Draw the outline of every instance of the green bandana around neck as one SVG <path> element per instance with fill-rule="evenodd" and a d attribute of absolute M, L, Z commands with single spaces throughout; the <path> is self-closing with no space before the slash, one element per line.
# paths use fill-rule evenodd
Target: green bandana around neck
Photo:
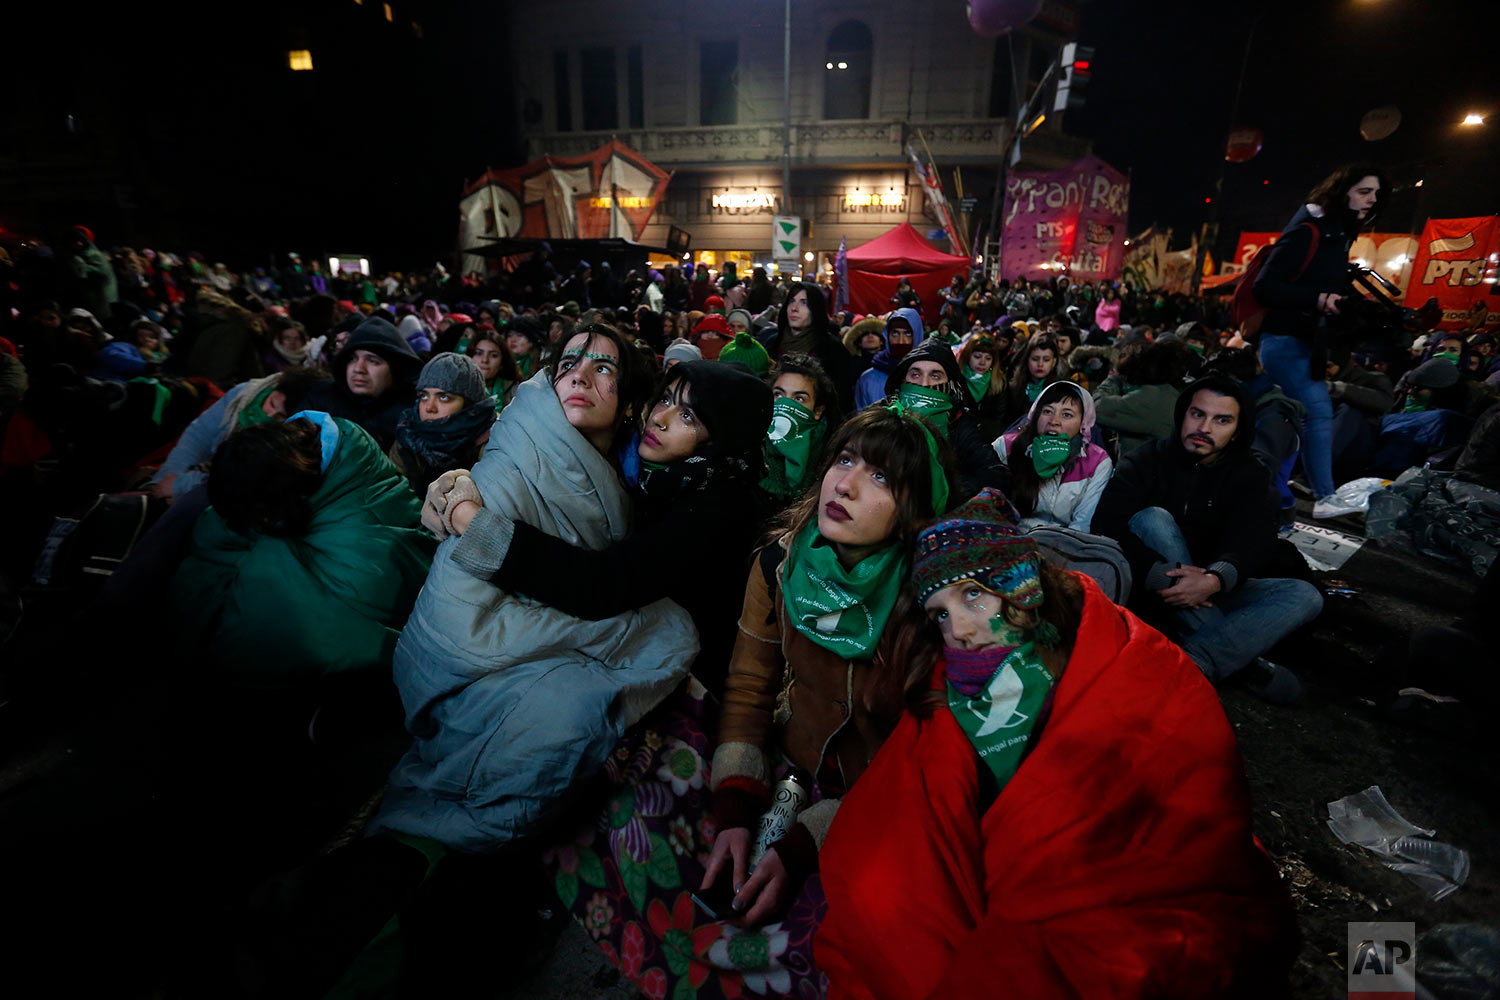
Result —
<path fill-rule="evenodd" d="M 812 642 L 846 659 L 871 659 L 891 613 L 908 570 L 908 559 L 901 545 L 894 543 L 866 557 L 847 570 L 839 559 L 835 547 L 820 534 L 815 521 L 799 532 L 792 542 L 784 566 L 782 585 L 788 616 L 795 628 Z"/>
<path fill-rule="evenodd" d="M 1045 379 L 1034 379 L 1028 381 L 1025 386 L 1025 392 L 1030 402 L 1035 402 L 1042 390 L 1046 387 L 1047 383 Z"/>
<path fill-rule="evenodd" d="M 1060 471 L 1069 459 L 1072 449 L 1072 440 L 1067 434 L 1037 434 L 1028 449 L 1034 469 L 1042 481 L 1049 480 Z"/>
<path fill-rule="evenodd" d="M 989 684 L 975 697 L 968 697 L 949 683 L 948 704 L 956 721 L 1002 789 L 1016 773 L 1039 714 L 1053 683 L 1052 675 L 1043 664 L 1034 643 L 1029 641 L 1012 650 L 994 674 Z"/>
<path fill-rule="evenodd" d="M 983 401 L 991 383 L 990 372 L 977 372 L 970 368 L 965 368 L 965 376 L 970 394 L 976 402 Z"/>
<path fill-rule="evenodd" d="M 761 483 L 763 489 L 779 498 L 799 495 L 807 484 L 811 462 L 820 451 L 827 429 L 826 422 L 815 419 L 811 411 L 790 397 L 781 397 L 774 401 L 772 421 L 765 439 L 764 456 L 767 472 Z"/>
<path fill-rule="evenodd" d="M 924 418 L 932 424 L 944 437 L 948 437 L 950 416 L 953 409 L 953 398 L 941 390 L 908 383 L 902 385 L 897 398 L 905 406 L 905 412 Z"/>
<path fill-rule="evenodd" d="M 243 407 L 238 415 L 236 422 L 237 429 L 241 429 L 268 422 L 275 419 L 265 413 L 263 405 L 270 395 L 277 390 L 277 383 L 273 382 L 264 388 Z"/>

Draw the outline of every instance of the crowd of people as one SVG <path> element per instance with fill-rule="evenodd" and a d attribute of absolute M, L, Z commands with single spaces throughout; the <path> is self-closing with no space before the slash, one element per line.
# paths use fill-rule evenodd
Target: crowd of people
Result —
<path fill-rule="evenodd" d="M 1424 332 L 1402 345 L 1339 339 L 1333 319 L 1348 310 L 1347 243 L 1376 216 L 1387 184 L 1377 167 L 1348 167 L 1314 191 L 1253 285 L 1266 313 L 1254 343 L 1230 323 L 1231 302 L 1094 284 L 957 275 L 940 302 L 924 303 L 904 282 L 879 314 L 836 312 L 829 286 L 733 268 L 559 268 L 546 247 L 486 288 L 446 275 L 325 275 L 314 260 L 237 274 L 197 258 L 121 248 L 106 255 L 80 226 L 55 256 L 34 246 L 9 264 L 0 348 L 3 504 L 14 526 L 4 588 L 67 572 L 101 536 L 53 524 L 97 495 L 140 499 L 143 513 L 96 598 L 115 615 L 168 606 L 178 654 L 211 683 L 310 706 L 309 729 L 397 694 L 410 740 L 364 833 L 385 870 L 386 926 L 323 968 L 335 981 L 401 947 L 403 907 L 437 880 L 489 891 L 473 860 L 501 854 L 544 884 L 644 995 L 897 997 L 986 995 L 998 980 L 1024 995 L 1257 995 L 1284 983 L 1295 941 L 1286 894 L 1254 837 L 1239 755 L 1213 687 L 1233 680 L 1275 705 L 1299 700 L 1299 678 L 1266 654 L 1321 613 L 1323 595 L 1282 531 L 1302 488 L 1318 519 L 1350 514 L 1338 483 L 1422 466 L 1494 488 L 1500 358 L 1482 331 Z"/>

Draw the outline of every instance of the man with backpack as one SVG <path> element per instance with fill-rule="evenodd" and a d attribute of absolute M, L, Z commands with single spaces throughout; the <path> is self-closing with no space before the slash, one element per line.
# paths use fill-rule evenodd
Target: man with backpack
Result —
<path fill-rule="evenodd" d="M 1130 562 L 1136 585 L 1132 605 L 1146 618 L 1173 628 L 1183 649 L 1213 683 L 1238 674 L 1253 693 L 1274 704 L 1290 704 L 1300 697 L 1300 683 L 1291 670 L 1263 659 L 1261 654 L 1321 612 L 1323 598 L 1316 587 L 1302 580 L 1260 577 L 1270 563 L 1277 540 L 1276 511 L 1267 471 L 1250 452 L 1255 434 L 1253 403 L 1242 385 L 1223 375 L 1211 375 L 1188 386 L 1177 400 L 1174 432 L 1127 453 L 1096 507 L 1091 532 L 1118 540 Z"/>

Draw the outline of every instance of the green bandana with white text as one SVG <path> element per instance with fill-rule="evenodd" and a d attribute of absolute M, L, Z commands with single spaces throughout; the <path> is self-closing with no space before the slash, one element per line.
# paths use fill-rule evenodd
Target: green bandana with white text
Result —
<path fill-rule="evenodd" d="M 843 566 L 833 545 L 822 536 L 814 521 L 800 531 L 790 546 L 784 565 L 782 588 L 788 616 L 795 628 L 812 642 L 846 659 L 871 659 L 909 569 L 906 554 L 900 544 L 892 544 L 868 556 L 848 570 Z"/>
<path fill-rule="evenodd" d="M 970 394 L 976 402 L 983 401 L 991 383 L 990 372 L 977 372 L 970 368 L 965 368 L 965 376 Z"/>
<path fill-rule="evenodd" d="M 1045 481 L 1050 479 L 1059 472 L 1070 456 L 1072 448 L 1072 440 L 1068 435 L 1060 434 L 1043 435 L 1039 434 L 1033 440 L 1028 450 L 1033 466 L 1040 480 Z"/>
<path fill-rule="evenodd" d="M 764 456 L 767 472 L 761 483 L 763 489 L 779 498 L 799 495 L 806 486 L 812 460 L 820 452 L 827 428 L 827 424 L 814 418 L 812 412 L 790 397 L 780 397 L 774 401 L 772 421 L 765 440 Z"/>
<path fill-rule="evenodd" d="M 948 704 L 955 719 L 997 781 L 1002 790 L 1015 774 L 1040 710 L 1053 683 L 1053 678 L 1042 662 L 1033 642 L 1028 641 L 1012 650 L 995 672 L 988 686 L 975 697 L 969 698 L 949 684 L 947 688 Z"/>
<path fill-rule="evenodd" d="M 953 399 L 944 391 L 908 383 L 903 384 L 898 395 L 899 400 L 910 414 L 924 418 L 946 438 L 948 435 L 950 414 L 953 409 Z"/>

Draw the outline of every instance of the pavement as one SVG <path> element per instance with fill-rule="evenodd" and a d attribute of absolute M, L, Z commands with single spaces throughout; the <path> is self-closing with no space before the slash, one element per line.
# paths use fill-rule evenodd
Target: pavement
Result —
<path fill-rule="evenodd" d="M 237 996 L 236 909 L 257 884 L 355 837 L 386 772 L 405 744 L 398 724 L 337 749 L 302 745 L 289 752 L 265 751 L 260 739 L 296 746 L 297 718 L 278 718 L 251 704 L 206 711 L 163 666 L 171 658 L 141 639 L 89 620 L 84 595 L 30 594 L 21 629 L 0 651 L 0 673 L 7 699 L 0 706 L 0 847 L 7 859 L 6 997 L 107 994 L 113 997 Z M 1252 791 L 1256 832 L 1281 869 L 1296 906 L 1304 943 L 1293 977 L 1294 996 L 1343 996 L 1346 924 L 1356 920 L 1415 921 L 1420 932 L 1444 922 L 1493 922 L 1500 911 L 1500 786 L 1487 721 L 1448 715 L 1424 729 L 1396 725 L 1379 711 L 1392 666 L 1413 630 L 1451 621 L 1472 597 L 1474 579 L 1429 558 L 1367 542 L 1334 571 L 1315 575 L 1321 586 L 1355 593 L 1329 598 L 1320 621 L 1272 652 L 1301 675 L 1308 693 L 1302 705 L 1275 709 L 1229 684 L 1220 693 L 1242 750 Z M 1437 903 L 1363 850 L 1338 843 L 1326 826 L 1327 803 L 1377 784 L 1402 815 L 1471 853 L 1472 870 L 1465 886 Z M 495 982 L 494 997 L 627 999 L 639 994 L 615 972 L 583 929 L 570 922 L 538 971 L 522 979 Z M 207 751 L 227 741 L 242 747 L 239 755 Z M 1357 517 L 1333 525 L 1358 535 Z M 42 983 L 30 994 L 16 983 Z"/>

